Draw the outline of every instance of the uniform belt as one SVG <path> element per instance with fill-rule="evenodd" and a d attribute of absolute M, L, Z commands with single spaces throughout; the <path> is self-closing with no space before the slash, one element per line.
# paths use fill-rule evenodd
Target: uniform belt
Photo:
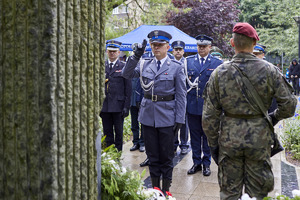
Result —
<path fill-rule="evenodd" d="M 175 96 L 173 95 L 164 96 L 156 95 L 144 94 L 144 98 L 149 99 L 151 99 L 153 101 L 170 101 L 175 99 Z"/>
<path fill-rule="evenodd" d="M 262 114 L 252 115 L 248 114 L 250 115 L 244 114 L 231 114 L 233 113 L 224 112 L 225 116 L 227 116 L 233 118 L 247 119 L 251 119 L 262 118 L 265 116 Z"/>

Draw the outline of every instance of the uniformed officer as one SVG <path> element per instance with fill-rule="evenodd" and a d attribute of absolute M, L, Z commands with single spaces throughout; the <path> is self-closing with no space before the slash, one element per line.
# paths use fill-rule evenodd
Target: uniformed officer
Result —
<path fill-rule="evenodd" d="M 270 158 L 271 154 L 271 146 L 273 142 L 271 127 L 258 106 L 248 94 L 253 92 L 248 89 L 241 77 L 246 77 L 257 92 L 265 108 L 270 107 L 272 99 L 275 96 L 278 106 L 273 115 L 269 115 L 274 126 L 279 120 L 293 116 L 298 101 L 292 93 L 292 89 L 278 69 L 270 63 L 264 60 L 258 58 L 252 54 L 255 45 L 259 38 L 254 28 L 249 23 L 237 23 L 233 29 L 233 37 L 229 40 L 235 50 L 235 54 L 230 62 L 226 62 L 220 66 L 212 73 L 204 93 L 204 101 L 202 122 L 203 128 L 207 136 L 214 160 L 218 165 L 218 178 L 220 189 L 220 199 L 225 200 L 235 200 L 241 197 L 243 189 L 251 197 L 255 197 L 260 200 L 267 196 L 274 186 L 274 178 L 271 170 L 272 166 Z"/>
<path fill-rule="evenodd" d="M 152 185 L 154 187 L 160 187 L 160 178 L 162 175 L 162 190 L 165 194 L 169 190 L 172 181 L 173 163 L 173 159 L 174 155 L 173 150 L 175 132 L 178 131 L 185 120 L 186 100 L 186 90 L 184 70 L 180 62 L 171 59 L 166 55 L 170 47 L 169 42 L 172 37 L 169 33 L 159 30 L 155 30 L 148 34 L 149 41 L 153 52 L 155 56 L 154 58 L 140 59 L 144 52 L 147 42 L 145 39 L 142 45 L 137 45 L 134 51 L 134 55 L 129 58 L 123 70 L 123 76 L 126 78 L 140 77 L 141 83 L 144 90 L 144 97 L 141 103 L 139 115 L 139 120 L 144 131 L 144 140 L 146 149 L 146 153 L 150 161 L 149 167 Z"/>
<path fill-rule="evenodd" d="M 211 51 L 210 49 L 210 54 L 215 57 L 221 60 L 223 60 L 224 54 L 224 53 L 221 49 L 216 46 L 212 46 Z"/>
<path fill-rule="evenodd" d="M 107 146 L 114 144 L 116 148 L 120 151 L 122 150 L 123 140 L 123 126 L 124 118 L 128 116 L 129 112 L 131 93 L 131 80 L 128 80 L 122 77 L 122 69 L 126 63 L 119 60 L 120 49 L 121 42 L 113 40 L 109 40 L 106 42 L 106 46 L 108 58 L 105 63 L 105 78 L 106 76 L 105 85 L 105 94 L 106 96 L 104 100 L 102 109 L 100 115 L 102 119 L 103 131 L 106 136 L 105 141 Z"/>
<path fill-rule="evenodd" d="M 188 147 L 189 149 L 188 140 L 188 132 L 189 132 L 187 124 L 187 116 L 185 122 L 180 129 L 180 141 L 181 143 L 179 145 L 178 134 L 177 132 L 175 136 L 174 147 L 174 152 L 176 152 L 178 146 L 179 146 L 181 150 L 181 154 L 184 155 L 188 153 Z M 177 40 L 178 41 L 174 41 L 171 45 L 173 50 L 172 52 L 176 60 L 184 64 L 185 60 L 184 53 L 185 44 L 183 41 Z"/>
<path fill-rule="evenodd" d="M 148 58 L 154 58 L 155 56 L 153 52 L 152 51 L 152 50 L 148 52 L 145 52 L 142 56 L 143 59 Z M 141 164 L 140 162 L 140 167 L 144 167 L 149 165 L 149 159 L 147 156 L 146 158 Z M 172 54 L 168 52 L 167 54 L 170 59 L 175 59 L 174 55 L 172 55 Z"/>
<path fill-rule="evenodd" d="M 131 119 L 131 130 L 133 134 L 133 145 L 130 149 L 130 151 L 134 151 L 138 149 L 139 149 L 140 152 L 144 152 L 145 150 L 143 135 L 143 131 L 140 127 L 138 120 L 138 116 L 140 105 L 141 100 L 143 96 L 143 92 L 141 87 L 140 86 L 140 82 L 139 78 L 133 78 L 132 81 L 132 91 L 130 107 Z"/>
<path fill-rule="evenodd" d="M 198 53 L 195 55 L 187 57 L 187 80 L 188 84 L 187 107 L 188 125 L 189 125 L 191 141 L 192 153 L 193 164 L 192 168 L 188 170 L 188 174 L 194 174 L 198 171 L 201 171 L 203 165 L 203 175 L 208 177 L 211 173 L 210 168 L 211 160 L 211 156 L 209 147 L 207 142 L 207 138 L 201 124 L 202 119 L 202 115 L 203 101 L 202 95 L 205 85 L 214 69 L 223 62 L 217 58 L 212 56 L 209 54 L 211 46 L 213 39 L 205 35 L 199 35 L 196 37 L 197 43 L 197 47 Z M 202 151 L 203 153 L 203 158 L 202 155 Z"/>
<path fill-rule="evenodd" d="M 253 54 L 257 56 L 255 57 L 261 58 L 259 59 L 264 59 L 265 57 L 265 50 L 266 46 L 260 44 L 256 44 L 255 48 L 254 46 Z"/>
<path fill-rule="evenodd" d="M 263 59 L 265 59 L 265 52 L 266 46 L 257 43 L 254 48 L 253 50 L 253 54 L 258 58 Z M 277 103 L 275 98 L 273 98 L 272 103 L 269 109 L 268 110 L 269 114 L 270 113 L 274 112 L 277 107 Z M 279 69 L 278 66 L 277 68 Z"/>

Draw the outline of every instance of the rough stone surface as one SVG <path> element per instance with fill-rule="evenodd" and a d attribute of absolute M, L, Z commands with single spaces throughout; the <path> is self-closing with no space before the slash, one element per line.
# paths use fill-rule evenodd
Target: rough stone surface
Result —
<path fill-rule="evenodd" d="M 0 199 L 51 199 L 97 199 L 96 146 L 95 142 L 99 127 L 99 118 L 100 106 L 103 98 L 104 72 L 104 21 L 105 14 L 104 1 L 98 0 L 77 0 L 69 1 L 47 0 L 2 0 L 0 4 L 0 64 L 0 149 Z"/>

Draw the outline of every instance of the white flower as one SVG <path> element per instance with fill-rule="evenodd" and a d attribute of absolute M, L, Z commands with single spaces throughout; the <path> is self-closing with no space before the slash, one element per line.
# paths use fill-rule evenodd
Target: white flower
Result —
<path fill-rule="evenodd" d="M 292 193 L 293 197 L 297 197 L 295 196 L 300 197 L 300 190 L 293 190 Z"/>
<path fill-rule="evenodd" d="M 124 175 L 127 171 L 125 167 L 122 167 L 122 172 Z"/>
<path fill-rule="evenodd" d="M 116 162 L 113 160 L 109 160 L 109 163 L 114 165 Z"/>
<path fill-rule="evenodd" d="M 240 200 L 256 200 L 256 198 L 255 197 L 251 198 L 250 198 L 248 194 L 244 194 L 244 196 L 243 194 Z"/>

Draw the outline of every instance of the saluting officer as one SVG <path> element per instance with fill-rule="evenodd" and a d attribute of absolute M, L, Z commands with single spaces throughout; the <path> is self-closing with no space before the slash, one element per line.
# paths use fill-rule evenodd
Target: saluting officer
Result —
<path fill-rule="evenodd" d="M 102 109 L 100 115 L 102 119 L 103 131 L 106 136 L 105 141 L 107 146 L 114 144 L 116 148 L 120 151 L 122 150 L 123 140 L 123 128 L 124 118 L 129 115 L 129 111 L 131 95 L 131 80 L 125 79 L 122 75 L 122 69 L 126 63 L 119 60 L 120 51 L 119 49 L 121 44 L 122 43 L 114 40 L 109 40 L 106 42 L 106 46 L 108 58 L 105 63 L 105 78 L 106 76 L 105 85 L 105 94 L 106 96 L 104 100 Z M 115 134 L 113 133 L 115 129 Z"/>
<path fill-rule="evenodd" d="M 184 155 L 188 153 L 188 150 L 189 146 L 187 142 L 188 142 L 188 132 L 189 132 L 187 124 L 187 117 L 185 122 L 180 129 L 180 141 L 181 143 L 179 145 L 178 134 L 177 132 L 175 136 L 174 147 L 174 152 L 176 152 L 178 146 L 179 146 L 181 150 L 181 154 Z M 177 40 L 172 43 L 173 52 L 172 52 L 176 60 L 184 64 L 185 60 L 186 60 L 184 56 L 183 57 L 184 53 L 185 44 L 183 41 Z"/>
<path fill-rule="evenodd" d="M 174 135 L 185 121 L 186 99 L 186 90 L 184 70 L 180 62 L 171 59 L 166 55 L 170 47 L 169 42 L 172 37 L 169 33 L 159 30 L 155 30 L 148 34 L 151 47 L 155 57 L 143 59 L 139 62 L 148 41 L 144 40 L 142 45 L 137 45 L 134 51 L 134 55 L 129 58 L 123 70 L 123 76 L 129 79 L 135 77 L 140 77 L 141 85 L 144 90 L 144 97 L 140 105 L 139 120 L 144 131 L 144 140 L 146 149 L 146 153 L 150 161 L 149 167 L 152 186 L 160 188 L 160 178 L 162 175 L 162 190 L 165 194 L 169 189 L 171 185 L 173 168 L 173 159 L 174 155 L 173 151 L 174 139 Z"/>
<path fill-rule="evenodd" d="M 193 164 L 192 168 L 188 172 L 188 174 L 194 174 L 198 171 L 202 171 L 202 164 L 203 166 L 203 175 L 208 177 L 211 173 L 210 168 L 211 160 L 211 156 L 210 149 L 208 145 L 207 138 L 202 128 L 201 120 L 202 122 L 203 101 L 202 94 L 205 87 L 206 82 L 208 81 L 211 74 L 222 62 L 221 60 L 217 58 L 210 55 L 211 46 L 213 39 L 205 35 L 198 35 L 196 38 L 197 42 L 197 46 L 198 54 L 191 56 L 187 57 L 187 80 L 188 84 L 187 105 L 187 109 L 188 123 L 190 131 Z M 203 158 L 201 156 L 203 150 Z"/>

